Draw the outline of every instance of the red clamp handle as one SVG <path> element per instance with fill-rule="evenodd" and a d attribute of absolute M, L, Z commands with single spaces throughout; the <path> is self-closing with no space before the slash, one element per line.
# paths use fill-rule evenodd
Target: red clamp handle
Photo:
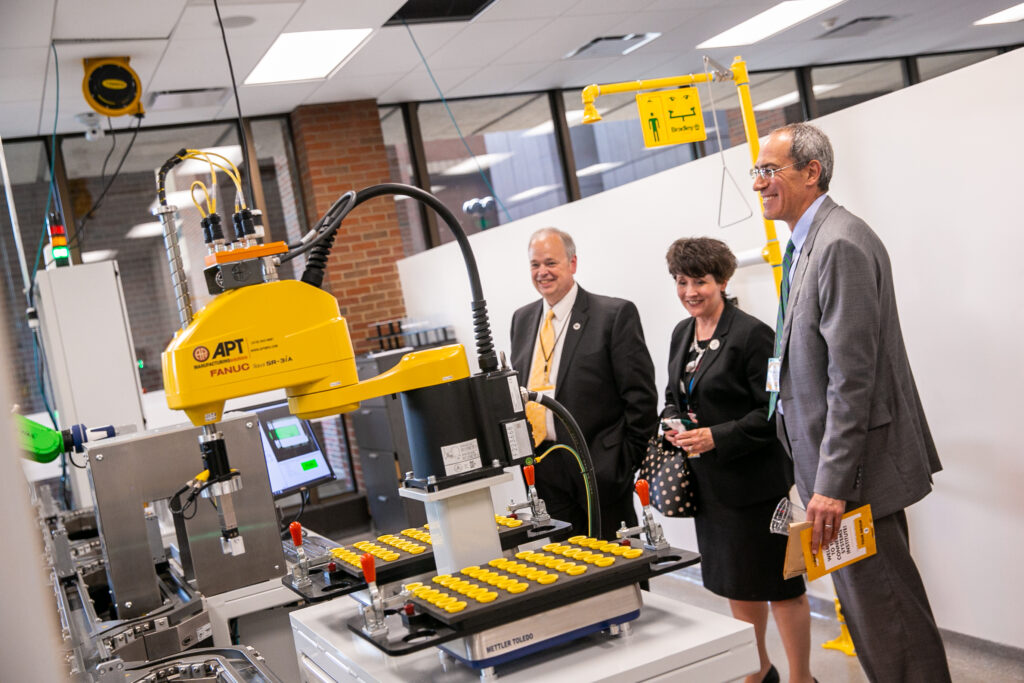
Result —
<path fill-rule="evenodd" d="M 297 521 L 292 521 L 289 526 L 289 530 L 293 543 L 297 547 L 301 547 L 303 543 L 302 534 L 302 525 Z"/>
<path fill-rule="evenodd" d="M 368 553 L 364 553 L 360 558 L 363 575 L 365 580 L 368 584 L 375 582 L 375 563 L 374 556 Z"/>
<path fill-rule="evenodd" d="M 635 490 L 640 500 L 643 507 L 649 506 L 650 502 L 650 491 L 648 482 L 644 479 L 637 479 L 635 486 Z"/>
<path fill-rule="evenodd" d="M 534 486 L 535 482 L 535 474 L 533 465 L 524 465 L 522 469 L 524 478 L 529 486 Z"/>

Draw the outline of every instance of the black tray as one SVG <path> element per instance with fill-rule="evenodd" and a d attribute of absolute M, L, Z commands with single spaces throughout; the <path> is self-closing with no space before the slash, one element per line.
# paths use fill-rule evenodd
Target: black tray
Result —
<path fill-rule="evenodd" d="M 367 588 L 360 568 L 339 560 L 335 561 L 337 571 L 327 572 L 327 562 L 321 558 L 314 563 L 310 570 L 311 584 L 304 587 L 296 587 L 290 574 L 282 577 L 282 583 L 307 601 L 313 603 Z M 428 544 L 426 552 L 415 554 L 383 544 L 374 537 L 364 539 L 379 546 L 387 547 L 398 554 L 398 558 L 390 561 L 375 560 L 377 584 L 391 583 L 435 570 L 434 556 Z M 507 550 L 541 538 L 549 538 L 553 541 L 563 540 L 572 534 L 572 525 L 555 519 L 545 524 L 534 527 L 528 521 L 515 528 L 497 525 L 502 550 Z M 350 543 L 340 546 L 359 555 L 363 552 Z M 420 531 L 430 531 L 419 526 Z"/>

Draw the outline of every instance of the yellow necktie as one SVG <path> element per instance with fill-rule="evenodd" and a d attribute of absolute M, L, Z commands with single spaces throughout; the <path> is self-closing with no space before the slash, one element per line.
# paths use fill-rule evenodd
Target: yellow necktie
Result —
<path fill-rule="evenodd" d="M 550 366 L 553 359 L 555 340 L 553 322 L 554 310 L 548 310 L 539 337 L 528 383 L 528 389 L 532 391 L 540 391 L 553 389 L 550 378 Z M 526 405 L 526 416 L 532 427 L 534 438 L 534 446 L 539 445 L 547 436 L 546 417 L 547 409 L 538 403 L 531 402 Z"/>

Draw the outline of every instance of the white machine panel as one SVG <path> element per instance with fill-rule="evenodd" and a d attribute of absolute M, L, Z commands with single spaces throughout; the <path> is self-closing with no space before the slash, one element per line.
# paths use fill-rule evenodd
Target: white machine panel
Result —
<path fill-rule="evenodd" d="M 57 411 L 60 428 L 66 428 L 73 424 L 85 424 L 88 428 L 103 425 L 134 425 L 139 432 L 145 428 L 137 363 L 120 277 L 114 260 L 41 271 L 36 274 L 35 295 L 45 356 L 55 395 L 53 408 Z M 75 507 L 92 506 L 88 482 L 83 470 L 68 467 L 73 473 L 72 487 Z"/>

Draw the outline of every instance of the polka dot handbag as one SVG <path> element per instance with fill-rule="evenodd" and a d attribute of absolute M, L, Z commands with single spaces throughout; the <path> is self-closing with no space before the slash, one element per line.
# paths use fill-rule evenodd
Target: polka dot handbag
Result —
<path fill-rule="evenodd" d="M 659 433 L 649 439 L 638 477 L 646 479 L 650 487 L 651 503 L 659 512 L 670 517 L 694 517 L 697 511 L 696 488 L 696 479 L 684 452 L 665 441 Z"/>

